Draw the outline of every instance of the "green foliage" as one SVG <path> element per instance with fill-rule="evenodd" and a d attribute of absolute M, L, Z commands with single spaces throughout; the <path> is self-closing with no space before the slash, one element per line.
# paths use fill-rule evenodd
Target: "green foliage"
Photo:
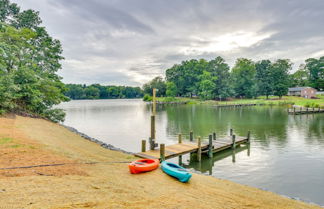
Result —
<path fill-rule="evenodd" d="M 318 59 L 312 58 L 307 59 L 306 61 L 306 65 L 305 67 L 309 74 L 309 84 L 310 86 L 319 90 L 324 90 L 324 56 L 323 56 Z"/>
<path fill-rule="evenodd" d="M 319 108 L 320 106 L 320 105 L 313 102 L 307 102 L 304 106 L 308 108 Z"/>
<path fill-rule="evenodd" d="M 147 101 L 148 102 L 154 100 L 151 98 L 153 97 L 148 94 L 145 94 L 143 98 L 143 101 Z"/>
<path fill-rule="evenodd" d="M 225 99 L 233 95 L 234 93 L 233 86 L 231 85 L 230 72 L 230 68 L 229 66 L 222 57 L 219 56 L 214 59 L 208 62 L 208 64 L 207 71 L 211 73 L 212 79 L 215 84 L 213 92 L 213 94 L 216 98 Z"/>
<path fill-rule="evenodd" d="M 271 72 L 271 61 L 267 60 L 260 60 L 262 61 L 258 61 L 255 65 L 256 73 L 255 78 L 256 82 L 256 86 L 257 94 L 260 95 L 265 95 L 268 100 L 269 95 L 271 95 L 273 91 L 272 79 Z"/>
<path fill-rule="evenodd" d="M 290 75 L 290 86 L 292 87 L 301 86 L 308 86 L 309 84 L 309 73 L 305 67 L 305 65 L 301 65 L 299 69 L 294 73 Z"/>
<path fill-rule="evenodd" d="M 206 71 L 205 70 L 201 76 L 200 75 L 200 80 L 198 90 L 198 94 L 202 100 L 203 99 L 206 100 L 214 98 L 214 96 L 213 92 L 215 91 L 215 87 L 216 87 L 215 81 L 217 78 L 218 77 L 213 77 L 211 73 Z"/>
<path fill-rule="evenodd" d="M 152 96 L 153 92 L 153 88 L 155 88 L 157 89 L 156 96 L 158 97 L 165 96 L 166 94 L 166 84 L 163 79 L 162 77 L 155 77 L 153 80 L 143 85 L 143 90 L 145 94 L 148 94 Z"/>
<path fill-rule="evenodd" d="M 20 9 L 16 4 L 12 4 L 6 0 L 1 0 L 0 3 L 0 93 L 0 112 L 23 112 L 35 115 L 46 117 L 54 121 L 62 121 L 62 111 L 58 110 L 52 111 L 52 107 L 60 102 L 69 100 L 64 95 L 65 87 L 60 78 L 56 73 L 61 67 L 60 60 L 63 60 L 61 46 L 59 41 L 51 38 L 43 27 L 38 26 L 41 22 L 37 12 L 32 10 L 20 11 Z"/>
<path fill-rule="evenodd" d="M 253 61 L 248 59 L 242 58 L 241 58 L 236 61 L 235 65 L 232 70 L 232 79 L 233 79 L 235 95 L 238 97 L 244 97 L 251 98 L 255 96 L 256 96 L 255 73 L 256 74 L 255 66 Z"/>
<path fill-rule="evenodd" d="M 65 94 L 68 97 L 75 100 L 84 99 L 108 99 L 129 98 L 139 98 L 143 96 L 143 92 L 139 87 L 119 86 L 104 86 L 97 84 L 90 85 L 90 86 L 78 84 L 66 84 L 67 90 Z"/>
<path fill-rule="evenodd" d="M 207 69 L 208 62 L 206 60 L 202 59 L 198 60 L 193 59 L 188 61 L 184 61 L 179 65 L 175 65 L 169 69 L 166 70 L 166 80 L 169 82 L 173 82 L 176 86 L 178 90 L 178 95 L 181 96 L 188 96 L 192 97 L 192 96 L 197 94 L 199 86 L 199 81 L 200 83 L 199 77 L 203 72 L 204 69 Z"/>
<path fill-rule="evenodd" d="M 289 60 L 285 59 L 280 59 L 271 65 L 271 74 L 273 90 L 273 94 L 280 97 L 278 98 L 280 98 L 285 95 L 286 95 L 288 91 L 289 81 L 289 74 L 288 74 L 291 69 L 292 64 Z"/>
<path fill-rule="evenodd" d="M 166 96 L 170 97 L 174 97 L 177 96 L 177 91 L 178 93 L 177 86 L 172 82 L 167 82 L 166 85 Z"/>

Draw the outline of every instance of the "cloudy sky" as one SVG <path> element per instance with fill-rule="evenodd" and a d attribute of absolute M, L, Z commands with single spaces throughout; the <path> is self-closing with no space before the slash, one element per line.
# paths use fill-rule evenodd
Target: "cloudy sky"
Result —
<path fill-rule="evenodd" d="M 324 0 L 179 0 L 12 0 L 25 9 L 31 8 L 39 11 L 44 25 L 52 36 L 60 40 L 63 46 L 65 59 L 63 63 L 63 68 L 60 72 L 65 83 L 94 83 L 139 86 L 156 76 L 163 75 L 166 69 L 183 60 L 200 58 L 211 59 L 217 56 L 223 56 L 232 67 L 237 57 L 246 57 L 254 60 L 267 59 L 289 58 L 295 63 L 294 70 L 307 58 L 324 56 Z"/>

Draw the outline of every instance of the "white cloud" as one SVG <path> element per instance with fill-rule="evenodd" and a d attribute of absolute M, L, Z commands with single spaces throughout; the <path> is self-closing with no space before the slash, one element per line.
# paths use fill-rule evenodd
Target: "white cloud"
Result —
<path fill-rule="evenodd" d="M 323 39 L 324 29 L 322 25 L 324 21 L 324 0 L 315 0 L 310 4 L 302 0 L 290 1 L 273 0 L 257 1 L 243 0 L 234 2 L 226 0 L 176 0 L 167 0 L 159 1 L 145 0 L 137 1 L 129 0 L 115 1 L 95 0 L 91 1 L 75 0 L 45 0 L 41 1 L 33 0 L 11 0 L 16 2 L 25 9 L 31 8 L 39 11 L 44 24 L 52 36 L 61 40 L 64 51 L 63 69 L 59 72 L 64 78 L 64 82 L 118 84 L 140 85 L 158 75 L 164 75 L 164 71 L 169 67 L 186 59 L 204 58 L 211 59 L 217 56 L 223 56 L 231 66 L 238 57 L 246 57 L 254 60 L 288 58 L 295 62 L 297 67 L 306 59 L 313 56 L 323 56 L 324 43 Z"/>

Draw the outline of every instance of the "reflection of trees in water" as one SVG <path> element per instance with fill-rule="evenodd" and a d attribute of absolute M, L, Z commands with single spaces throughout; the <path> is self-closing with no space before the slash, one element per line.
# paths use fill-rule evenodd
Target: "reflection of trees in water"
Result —
<path fill-rule="evenodd" d="M 217 108 L 212 106 L 202 105 L 191 106 L 185 105 L 187 106 L 178 106 L 166 108 L 168 120 L 167 129 L 168 134 L 173 135 L 179 133 L 187 134 L 192 129 L 196 138 L 197 135 L 207 138 L 210 133 L 214 131 L 219 135 L 228 135 L 229 129 L 233 127 L 235 135 L 246 136 L 248 130 L 250 130 L 255 141 L 258 142 L 264 146 L 268 146 L 271 140 L 275 139 L 279 143 L 286 143 L 287 114 L 286 114 L 284 109 L 280 108 L 258 107 L 228 108 Z"/>
<path fill-rule="evenodd" d="M 320 114 L 309 114 L 305 115 L 299 115 L 291 116 L 292 124 L 293 125 L 297 127 L 297 129 L 302 130 L 300 129 L 306 130 L 306 135 L 305 140 L 308 144 L 321 142 L 320 145 L 321 143 L 324 147 L 324 115 Z"/>

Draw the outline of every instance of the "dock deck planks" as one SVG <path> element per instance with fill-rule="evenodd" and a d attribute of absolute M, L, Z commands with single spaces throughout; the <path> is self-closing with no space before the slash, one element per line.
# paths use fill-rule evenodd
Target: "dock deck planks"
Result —
<path fill-rule="evenodd" d="M 292 108 L 288 109 L 288 114 L 298 115 L 301 114 L 307 114 L 320 113 L 324 113 L 324 109 L 318 108 Z"/>
<path fill-rule="evenodd" d="M 165 158 L 168 159 L 189 153 L 197 152 L 198 151 L 198 147 L 197 143 L 189 142 L 184 142 L 180 144 L 179 143 L 165 146 Z M 213 147 L 213 153 L 219 152 L 223 150 L 231 148 L 233 145 L 231 137 L 226 138 L 228 139 L 224 139 L 214 140 L 212 145 Z M 145 152 L 135 153 L 134 155 L 141 158 L 145 158 L 160 159 L 160 149 L 156 149 L 154 150 L 149 150 Z M 236 137 L 236 145 L 242 144 L 248 142 L 247 138 L 241 137 Z M 207 150 L 209 145 L 205 143 L 202 143 L 201 148 L 204 152 L 205 151 Z"/>

